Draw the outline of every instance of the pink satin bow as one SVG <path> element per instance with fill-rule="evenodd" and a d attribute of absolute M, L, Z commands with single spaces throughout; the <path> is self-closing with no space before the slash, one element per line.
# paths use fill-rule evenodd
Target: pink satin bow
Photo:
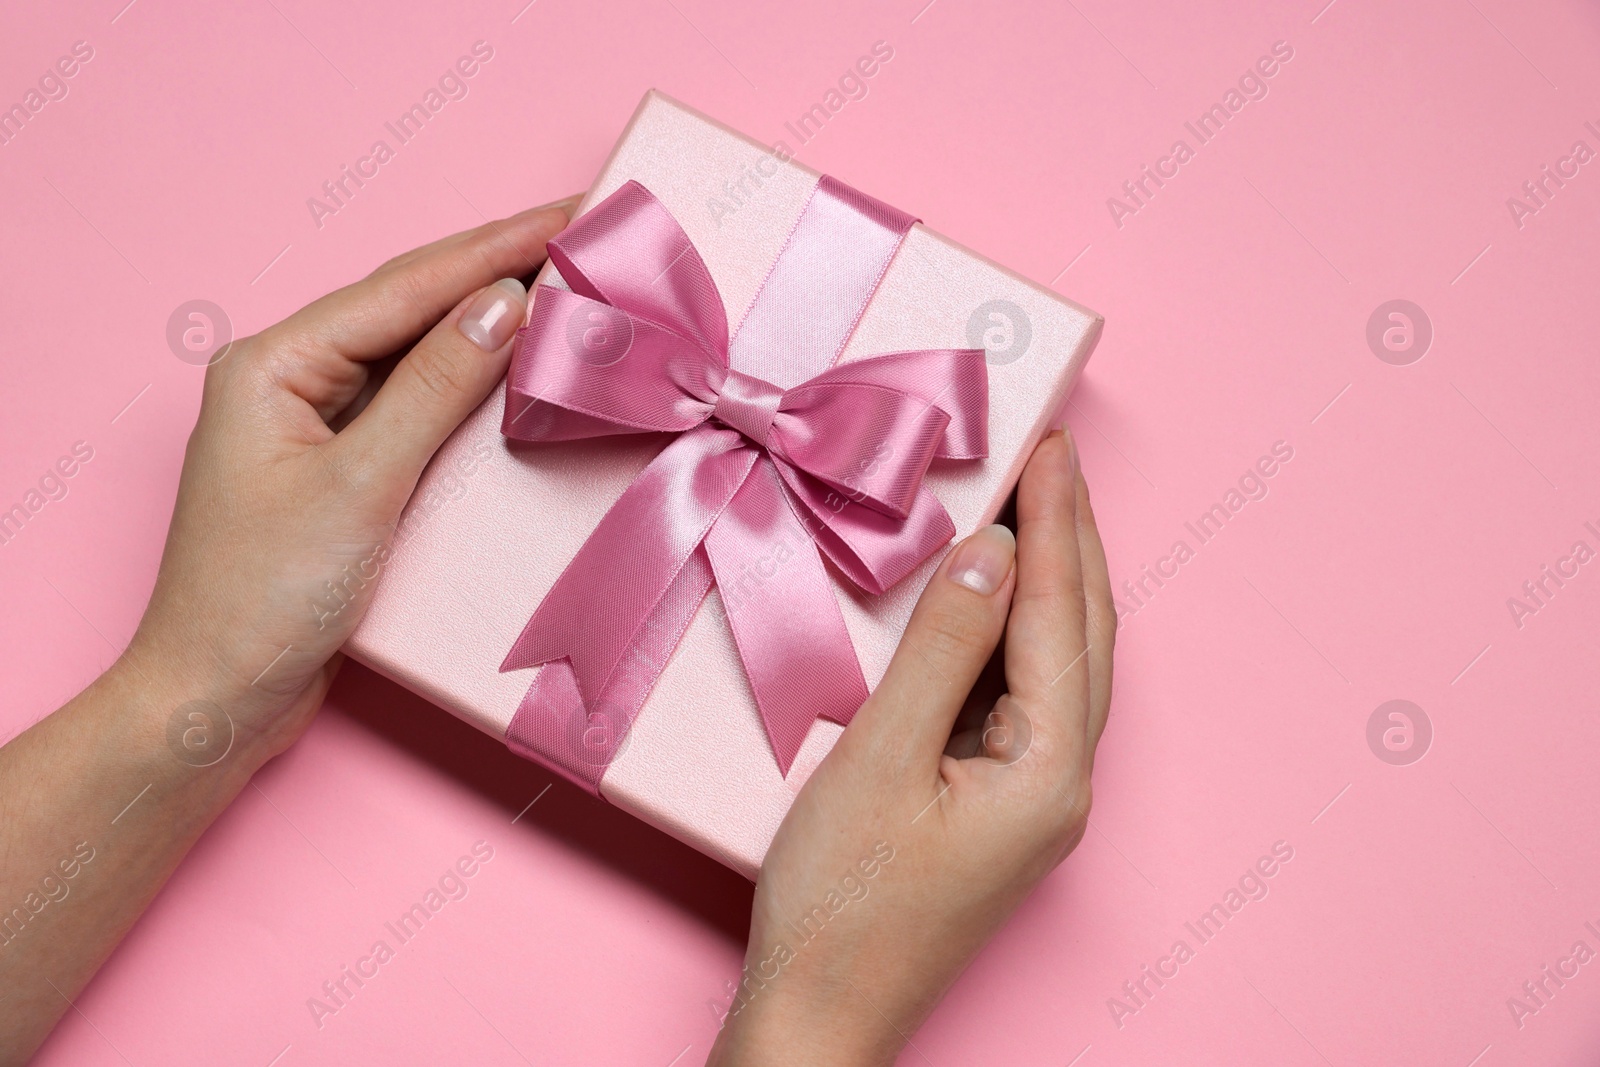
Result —
<path fill-rule="evenodd" d="M 954 526 L 940 502 L 921 483 L 931 460 L 986 456 L 987 380 L 983 350 L 923 349 L 833 364 L 914 219 L 824 176 L 732 340 L 720 294 L 694 246 L 665 206 L 638 182 L 629 182 L 574 222 L 548 249 L 570 291 L 540 286 L 530 322 L 518 335 L 502 429 L 510 439 L 547 442 L 646 432 L 678 434 L 626 489 L 545 597 L 502 663 L 501 672 L 544 664 L 513 718 L 507 741 L 515 751 L 552 765 L 592 793 L 711 584 L 716 584 L 781 773 L 786 775 L 816 716 L 846 725 L 868 692 L 822 556 L 860 588 L 875 595 L 897 583 L 953 536 Z"/>

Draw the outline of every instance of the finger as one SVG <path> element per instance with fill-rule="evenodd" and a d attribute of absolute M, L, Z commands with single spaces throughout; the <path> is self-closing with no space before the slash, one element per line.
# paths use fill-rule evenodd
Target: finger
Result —
<path fill-rule="evenodd" d="M 264 351 L 285 353 L 275 372 L 285 386 L 312 406 L 327 421 L 355 399 L 367 381 L 367 363 L 406 349 L 469 295 L 502 277 L 528 277 L 544 261 L 546 242 L 563 228 L 569 217 L 562 209 L 536 209 L 481 227 L 429 249 L 404 262 L 386 266 L 365 279 L 321 298 L 264 333 L 277 344 L 262 345 Z"/>
<path fill-rule="evenodd" d="M 1091 761 L 1107 721 L 1112 690 L 1113 658 L 1117 619 L 1106 557 L 1090 501 L 1089 491 L 1080 463 L 1078 473 L 1076 519 L 1086 604 L 1089 680 L 1089 710 L 1087 726 L 1087 756 Z"/>
<path fill-rule="evenodd" d="M 409 491 L 438 446 L 487 396 L 507 370 L 514 334 L 526 315 L 526 291 L 518 280 L 509 277 L 481 290 L 455 308 L 405 356 L 359 416 L 338 436 L 339 447 L 352 452 L 351 466 L 372 468 L 379 479 Z"/>
<path fill-rule="evenodd" d="M 412 343 L 466 296 L 504 276 L 521 278 L 533 273 L 545 259 L 545 244 L 567 224 L 568 216 L 558 209 L 533 209 L 474 230 L 462 241 L 433 250 L 392 270 L 383 270 L 314 302 L 281 325 L 309 334 L 345 358 L 360 361 L 382 358 Z"/>
<path fill-rule="evenodd" d="M 1002 765 L 1012 765 L 1024 757 L 1031 746 L 1032 721 L 1015 697 L 1008 693 L 1000 697 L 987 717 L 979 739 L 979 754 Z"/>
<path fill-rule="evenodd" d="M 882 682 L 846 732 L 877 750 L 901 753 L 909 764 L 934 774 L 958 713 L 1003 633 L 1014 579 L 1015 538 L 1004 526 L 993 525 L 981 529 L 959 544 L 944 560 L 923 593 Z"/>
<path fill-rule="evenodd" d="M 504 224 L 493 221 L 487 221 L 480 226 L 453 234 L 400 254 L 380 265 L 374 274 L 397 269 L 427 254 L 458 244 L 475 237 L 481 236 L 494 227 Z M 584 195 L 580 193 L 528 210 L 530 212 L 561 210 L 570 218 Z"/>
<path fill-rule="evenodd" d="M 982 728 L 997 699 L 1005 693 L 1006 687 L 1004 668 L 1004 640 L 1000 647 L 993 653 L 968 695 L 954 725 L 954 731 L 958 733 L 974 728 Z"/>
<path fill-rule="evenodd" d="M 1018 487 L 1017 582 L 1006 641 L 1006 669 L 1009 692 L 1035 721 L 1034 737 L 1048 736 L 1054 740 L 1049 749 L 1075 758 L 1085 744 L 1089 691 L 1086 646 L 1086 612 L 1077 523 L 1077 458 L 1069 436 L 1057 430 L 1040 443 L 1026 466 Z"/>

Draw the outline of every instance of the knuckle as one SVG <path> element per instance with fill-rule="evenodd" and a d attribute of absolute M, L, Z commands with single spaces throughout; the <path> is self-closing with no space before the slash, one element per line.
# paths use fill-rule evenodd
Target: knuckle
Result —
<path fill-rule="evenodd" d="M 501 262 L 505 257 L 508 243 L 495 227 L 487 226 L 480 232 L 474 234 L 470 247 L 472 252 L 478 263 L 490 273 L 497 273 Z"/>
<path fill-rule="evenodd" d="M 225 388 L 229 382 L 235 380 L 242 367 L 254 367 L 260 362 L 259 351 L 260 345 L 255 336 L 233 340 L 223 352 L 206 366 L 203 377 L 203 395 Z"/>
<path fill-rule="evenodd" d="M 394 271 L 410 259 L 414 254 L 414 250 L 398 254 L 380 263 L 367 277 L 376 278 Z"/>
<path fill-rule="evenodd" d="M 922 627 L 923 641 L 929 655 L 945 661 L 962 661 L 978 654 L 987 654 L 988 649 L 980 620 L 971 611 L 953 604 L 935 604 L 929 606 Z"/>
<path fill-rule="evenodd" d="M 1079 776 L 1059 790 L 1060 796 L 1057 808 L 1055 835 L 1068 851 L 1081 840 L 1088 827 L 1092 801 L 1092 788 L 1087 777 Z"/>
<path fill-rule="evenodd" d="M 1072 802 L 1070 806 L 1075 817 L 1086 825 L 1093 805 L 1093 790 L 1090 780 L 1086 777 L 1079 777 L 1069 792 Z"/>
<path fill-rule="evenodd" d="M 430 271 L 419 269 L 397 271 L 393 279 L 385 283 L 385 287 L 410 316 L 420 325 L 431 325 L 432 302 L 427 297 L 437 287 Z"/>
<path fill-rule="evenodd" d="M 430 402 L 444 402 L 452 400 L 463 392 L 467 383 L 469 371 L 462 361 L 440 347 L 422 350 L 412 353 L 414 377 L 425 399 Z"/>
<path fill-rule="evenodd" d="M 472 250 L 476 257 L 478 269 L 471 273 L 493 279 L 508 276 L 522 277 L 535 272 L 536 266 L 511 238 L 496 226 L 487 226 L 473 242 Z"/>

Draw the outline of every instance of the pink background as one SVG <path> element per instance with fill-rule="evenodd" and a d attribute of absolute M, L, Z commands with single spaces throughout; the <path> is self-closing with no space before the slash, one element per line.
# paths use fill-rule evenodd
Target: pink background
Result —
<path fill-rule="evenodd" d="M 596 6 L 554 0 L 334 7 L 295 0 L 230 5 L 115 0 L 14 10 L 0 44 L 0 103 L 10 105 L 79 39 L 96 55 L 0 154 L 4 255 L 0 510 L 20 501 L 55 460 L 86 440 L 95 457 L 0 553 L 0 653 L 7 737 L 70 697 L 130 636 L 152 582 L 202 373 L 168 351 L 166 317 L 187 299 L 213 299 L 248 333 L 423 240 L 583 188 L 645 89 L 653 86 L 771 141 L 880 39 L 895 56 L 798 156 L 1106 315 L 1107 331 L 1070 408 L 1119 586 L 1187 540 L 1195 555 L 1124 620 L 1116 699 L 1097 769 L 1093 830 L 953 991 L 905 1060 L 938 1064 L 1551 1064 L 1589 1062 L 1600 1047 L 1600 963 L 1590 963 L 1519 1029 L 1506 1000 L 1600 924 L 1600 786 L 1596 782 L 1600 564 L 1590 562 L 1519 628 L 1506 602 L 1581 539 L 1600 550 L 1597 482 L 1600 165 L 1592 161 L 1519 226 L 1506 202 L 1581 139 L 1600 151 L 1600 13 L 1580 2 L 1330 3 L 980 5 L 954 0 L 773 6 L 691 0 Z M 44 1049 L 42 1064 L 679 1063 L 703 1059 L 741 951 L 750 888 L 737 876 L 558 782 L 548 774 L 368 672 L 349 668 L 312 731 L 217 823 Z M 496 854 L 455 901 L 320 1030 L 305 1003 L 479 839 Z M 305 203 L 481 38 L 495 57 L 344 209 L 317 228 Z M 1295 850 L 1269 887 L 1119 1028 L 1107 1005 L 1278 840 Z M 1106 201 L 1157 159 L 1278 40 L 1294 49 L 1267 87 L 1119 228 Z M 1419 704 L 1435 733 L 1421 761 L 1391 766 L 1368 748 L 1367 718 L 1391 698 Z M 1396 367 L 1368 348 L 1368 316 L 1397 297 L 1423 307 L 1435 334 L 1423 359 Z M 1203 547 L 1185 528 L 1279 440 L 1295 457 Z"/>

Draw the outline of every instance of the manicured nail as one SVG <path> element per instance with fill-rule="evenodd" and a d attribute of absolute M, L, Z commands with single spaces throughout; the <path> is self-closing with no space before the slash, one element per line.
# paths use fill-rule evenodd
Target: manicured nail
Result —
<path fill-rule="evenodd" d="M 459 330 L 472 342 L 487 352 L 497 351 L 507 342 L 521 325 L 526 311 L 526 288 L 515 278 L 505 278 L 484 289 L 464 311 L 459 320 Z"/>
<path fill-rule="evenodd" d="M 980 529 L 955 549 L 947 573 L 951 580 L 983 596 L 992 595 L 1000 588 L 1011 568 L 1015 553 L 1015 537 L 1008 528 L 997 524 Z"/>
<path fill-rule="evenodd" d="M 1070 429 L 1064 422 L 1060 428 L 1067 447 L 1069 470 L 1075 480 L 1079 470 L 1079 457 L 1074 438 Z"/>

